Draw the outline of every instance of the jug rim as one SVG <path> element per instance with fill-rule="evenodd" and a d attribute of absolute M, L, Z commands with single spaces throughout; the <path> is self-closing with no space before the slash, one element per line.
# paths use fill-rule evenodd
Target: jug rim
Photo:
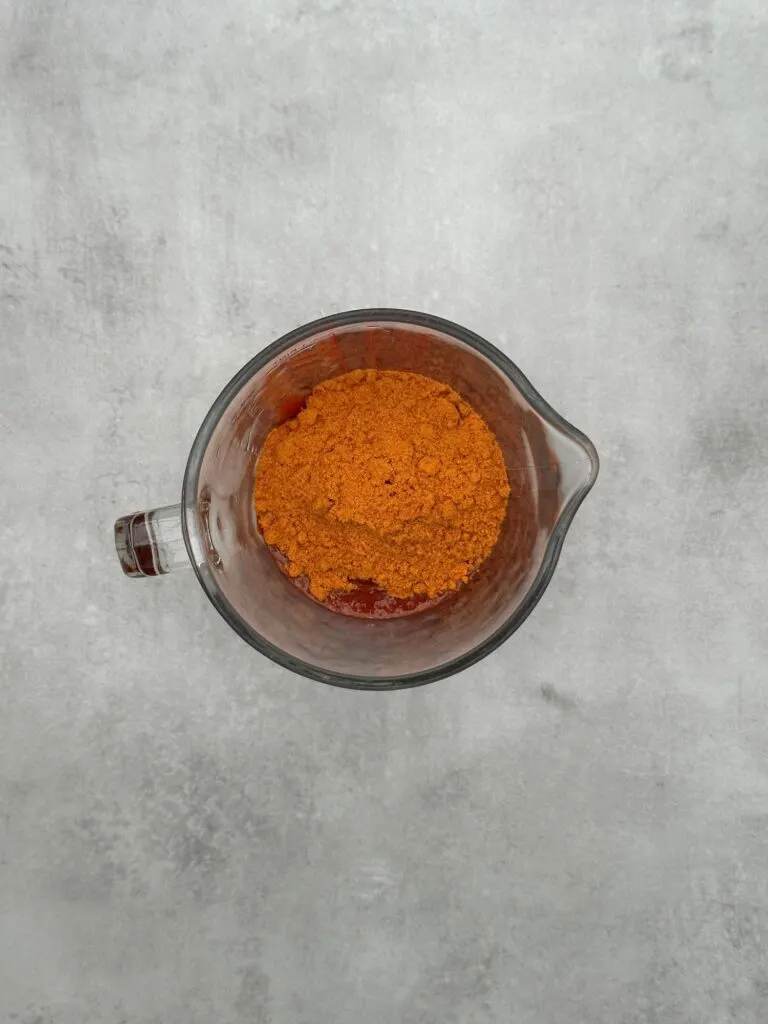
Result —
<path fill-rule="evenodd" d="M 544 399 L 517 365 L 500 349 L 472 331 L 454 322 L 438 316 L 417 311 L 383 307 L 351 310 L 322 317 L 295 328 L 268 345 L 244 365 L 223 388 L 205 416 L 192 444 L 185 471 L 182 490 L 182 531 L 190 562 L 207 597 L 229 625 L 247 643 L 279 665 L 306 677 L 335 686 L 361 690 L 393 690 L 420 686 L 463 671 L 483 659 L 516 632 L 536 607 L 554 574 L 568 530 L 579 507 L 595 483 L 599 470 L 599 457 L 592 441 L 561 415 Z M 557 520 L 547 542 L 539 569 L 518 607 L 494 632 L 462 655 L 435 667 L 406 675 L 386 677 L 368 677 L 335 672 L 298 659 L 268 641 L 244 621 L 220 590 L 205 556 L 197 522 L 199 474 L 207 447 L 222 416 L 244 384 L 282 352 L 296 344 L 332 329 L 356 325 L 372 326 L 378 323 L 395 323 L 438 331 L 462 342 L 480 353 L 503 372 L 542 420 L 578 445 L 588 460 L 590 471 L 582 485 L 574 490 L 558 513 Z"/>

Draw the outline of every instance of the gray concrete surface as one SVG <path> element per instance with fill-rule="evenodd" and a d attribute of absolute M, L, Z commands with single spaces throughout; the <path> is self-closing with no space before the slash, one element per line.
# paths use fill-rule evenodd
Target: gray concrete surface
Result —
<path fill-rule="evenodd" d="M 768 1017 L 768 801 L 766 502 L 768 266 L 768 11 L 763 0 L 456 0 L 218 0 L 7 0 L 0 4 L 0 584 L 0 1020 L 22 1024 L 580 1024 L 764 1024 Z M 294 325 L 335 310 L 377 304 L 421 308 L 459 320 L 503 346 L 555 406 L 593 437 L 604 460 L 599 484 L 576 520 L 553 585 L 525 629 L 479 667 L 427 689 L 384 696 L 332 690 L 277 669 L 227 631 L 189 574 L 141 584 L 122 579 L 112 551 L 111 522 L 118 513 L 177 500 L 184 459 L 199 421 L 222 385 L 257 349 Z"/>

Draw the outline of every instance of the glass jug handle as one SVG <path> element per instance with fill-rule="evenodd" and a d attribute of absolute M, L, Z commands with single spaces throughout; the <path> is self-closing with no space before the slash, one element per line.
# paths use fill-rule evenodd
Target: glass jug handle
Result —
<path fill-rule="evenodd" d="M 115 545 L 123 572 L 130 577 L 148 577 L 166 574 L 178 569 L 190 566 L 182 532 L 181 505 L 175 504 L 144 512 L 138 512 L 119 518 L 114 525 Z"/>

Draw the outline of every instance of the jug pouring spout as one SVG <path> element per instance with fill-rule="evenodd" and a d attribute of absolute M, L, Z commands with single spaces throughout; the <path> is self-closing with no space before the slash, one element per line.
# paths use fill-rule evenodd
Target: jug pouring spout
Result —
<path fill-rule="evenodd" d="M 585 434 L 561 420 L 561 424 L 549 422 L 544 427 L 548 445 L 554 457 L 557 467 L 557 489 L 559 506 L 558 523 L 566 517 L 570 521 L 581 503 L 594 485 L 599 472 L 599 459 L 595 446 Z"/>

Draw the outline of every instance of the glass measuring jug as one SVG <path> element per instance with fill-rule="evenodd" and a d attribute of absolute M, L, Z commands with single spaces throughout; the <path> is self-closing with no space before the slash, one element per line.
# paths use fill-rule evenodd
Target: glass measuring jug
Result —
<path fill-rule="evenodd" d="M 211 602 L 238 635 L 263 654 L 299 673 L 330 684 L 363 689 L 396 689 L 434 681 L 470 666 L 506 640 L 532 611 L 552 577 L 566 533 L 581 502 L 595 483 L 599 464 L 594 445 L 545 402 L 518 368 L 497 348 L 463 327 L 427 314 L 391 309 L 370 309 L 337 314 L 295 329 L 257 355 L 228 383 L 207 414 L 190 451 L 179 504 L 122 517 L 115 524 L 116 546 L 123 570 L 128 576 L 156 576 L 191 565 Z M 499 441 L 517 500 L 511 501 L 495 550 L 466 585 L 428 610 L 394 619 L 368 620 L 341 615 L 305 597 L 280 571 L 258 530 L 251 493 L 259 451 L 270 428 L 295 414 L 310 391 L 323 380 L 355 369 L 407 370 L 443 381 L 464 396 L 490 426 Z"/>

